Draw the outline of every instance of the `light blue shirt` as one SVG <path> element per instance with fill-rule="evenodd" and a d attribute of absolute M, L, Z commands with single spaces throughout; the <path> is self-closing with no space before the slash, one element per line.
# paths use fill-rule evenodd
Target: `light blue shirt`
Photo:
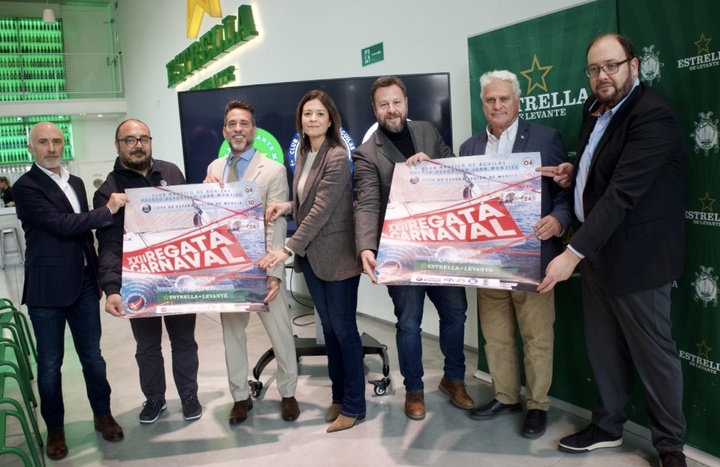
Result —
<path fill-rule="evenodd" d="M 632 92 L 639 84 L 639 79 L 636 79 L 631 89 L 623 99 L 611 109 L 605 109 L 598 119 L 592 131 L 579 163 L 574 194 L 575 208 L 575 214 L 580 222 L 585 222 L 583 199 L 583 194 L 587 180 L 592 159 L 598 144 L 605 132 L 611 120 Z M 582 258 L 585 256 L 568 246 L 574 253 Z M 591 113 L 594 110 L 590 109 Z"/>
<path fill-rule="evenodd" d="M 600 115 L 590 136 L 579 163 L 574 195 L 575 207 L 575 213 L 580 222 L 584 222 L 584 208 L 582 198 L 593 156 L 599 142 L 613 117 L 626 100 L 629 95 L 639 84 L 639 80 L 636 79 L 630 91 L 618 104 L 611 109 L 607 109 Z"/>
<path fill-rule="evenodd" d="M 242 180 L 245 171 L 249 165 L 256 151 L 254 147 L 252 147 L 244 152 L 240 154 L 236 161 L 236 165 L 238 172 L 238 180 Z M 227 156 L 227 160 L 223 172 L 223 182 L 227 182 L 228 170 L 235 154 L 231 153 Z"/>

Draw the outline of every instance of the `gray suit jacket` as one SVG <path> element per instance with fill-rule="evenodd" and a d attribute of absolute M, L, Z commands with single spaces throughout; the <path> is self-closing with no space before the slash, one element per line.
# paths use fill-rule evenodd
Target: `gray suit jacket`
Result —
<path fill-rule="evenodd" d="M 355 250 L 355 234 L 353 218 L 352 182 L 349 157 L 344 147 L 328 147 L 327 139 L 321 147 L 307 176 L 301 200 L 297 194 L 297 185 L 305 163 L 305 156 L 301 156 L 296 167 L 293 188 L 294 197 L 293 212 L 298 225 L 297 231 L 287 243 L 288 247 L 298 255 L 307 257 L 315 274 L 321 279 L 327 281 L 337 281 L 346 279 L 360 274 L 362 269 Z M 295 270 L 300 272 L 299 261 L 295 262 Z"/>
<path fill-rule="evenodd" d="M 268 158 L 256 151 L 243 175 L 242 181 L 255 181 L 260 191 L 261 199 L 265 207 L 274 202 L 286 202 L 289 198 L 289 189 L 285 167 L 281 164 Z M 287 230 L 286 218 L 282 217 L 273 222 L 265 224 L 266 247 L 267 251 L 280 249 L 284 246 Z M 223 179 L 228 156 L 214 160 L 208 167 L 207 174 Z M 268 271 L 268 275 L 285 281 L 284 264 L 280 264 Z"/>
<path fill-rule="evenodd" d="M 365 250 L 377 251 L 383 222 L 388 201 L 395 163 L 403 163 L 407 160 L 379 128 L 369 140 L 356 149 L 353 155 L 356 202 L 355 214 L 356 250 L 358 255 Z M 433 159 L 454 157 L 452 150 L 443 140 L 436 128 L 430 122 L 418 121 L 409 121 L 408 126 L 416 153 L 423 152 Z"/>
<path fill-rule="evenodd" d="M 512 153 L 529 152 L 540 152 L 543 166 L 556 166 L 569 160 L 560 133 L 551 127 L 530 123 L 519 117 L 518 124 L 518 129 Z M 551 215 L 559 221 L 563 228 L 563 232 L 567 232 L 574 218 L 571 206 L 571 189 L 561 189 L 550 177 L 543 177 L 541 184 L 542 197 L 541 216 Z M 462 144 L 459 152 L 459 156 L 481 155 L 485 154 L 488 138 L 486 130 L 482 130 Z M 541 266 L 543 274 L 549 262 L 556 256 L 562 252 L 562 242 L 560 236 L 541 242 Z"/>

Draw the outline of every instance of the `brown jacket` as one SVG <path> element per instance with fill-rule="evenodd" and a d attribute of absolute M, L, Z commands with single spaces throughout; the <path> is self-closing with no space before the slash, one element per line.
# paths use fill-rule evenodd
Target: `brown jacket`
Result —
<path fill-rule="evenodd" d="M 326 281 L 334 281 L 343 280 L 360 274 L 362 270 L 355 252 L 352 189 L 350 163 L 347 151 L 340 147 L 328 148 L 327 140 L 319 150 L 305 182 L 302 199 L 297 198 L 297 185 L 304 166 L 305 158 L 301 157 L 296 167 L 293 188 L 294 197 L 293 212 L 298 225 L 297 232 L 287 241 L 287 247 L 298 255 L 307 257 L 317 277 Z M 299 265 L 296 260 L 295 270 L 299 272 Z"/>

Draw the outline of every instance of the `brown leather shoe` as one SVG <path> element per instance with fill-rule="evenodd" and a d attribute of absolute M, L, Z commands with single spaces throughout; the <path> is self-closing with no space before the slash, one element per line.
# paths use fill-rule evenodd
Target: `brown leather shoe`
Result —
<path fill-rule="evenodd" d="M 439 385 L 439 389 L 450 397 L 453 404 L 457 407 L 462 409 L 469 410 L 474 407 L 474 402 L 468 394 L 466 390 L 466 384 L 462 381 L 450 381 L 443 377 Z"/>
<path fill-rule="evenodd" d="M 46 451 L 49 458 L 53 460 L 60 460 L 67 456 L 68 450 L 65 439 L 64 429 L 51 431 L 48 432 Z"/>
<path fill-rule="evenodd" d="M 281 411 L 282 419 L 286 421 L 293 421 L 297 419 L 300 413 L 298 403 L 295 397 L 290 397 L 288 398 L 282 398 L 281 403 Z"/>
<path fill-rule="evenodd" d="M 253 405 L 251 397 L 245 400 L 235 402 L 229 416 L 229 425 L 235 425 L 241 423 L 247 419 L 247 412 L 253 408 Z"/>
<path fill-rule="evenodd" d="M 424 391 L 414 391 L 412 392 L 407 392 L 405 400 L 405 413 L 407 417 L 413 420 L 420 420 L 424 419 L 426 415 L 424 399 Z"/>
<path fill-rule="evenodd" d="M 119 441 L 124 438 L 124 434 L 120 425 L 116 422 L 111 414 L 98 417 L 94 417 L 95 430 L 102 433 L 103 438 L 108 441 Z"/>

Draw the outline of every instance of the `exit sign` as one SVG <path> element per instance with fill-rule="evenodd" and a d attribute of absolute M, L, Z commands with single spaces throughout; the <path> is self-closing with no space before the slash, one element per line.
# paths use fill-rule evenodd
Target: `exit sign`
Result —
<path fill-rule="evenodd" d="M 384 60 L 383 42 L 369 47 L 362 50 L 362 66 L 365 66 Z"/>

